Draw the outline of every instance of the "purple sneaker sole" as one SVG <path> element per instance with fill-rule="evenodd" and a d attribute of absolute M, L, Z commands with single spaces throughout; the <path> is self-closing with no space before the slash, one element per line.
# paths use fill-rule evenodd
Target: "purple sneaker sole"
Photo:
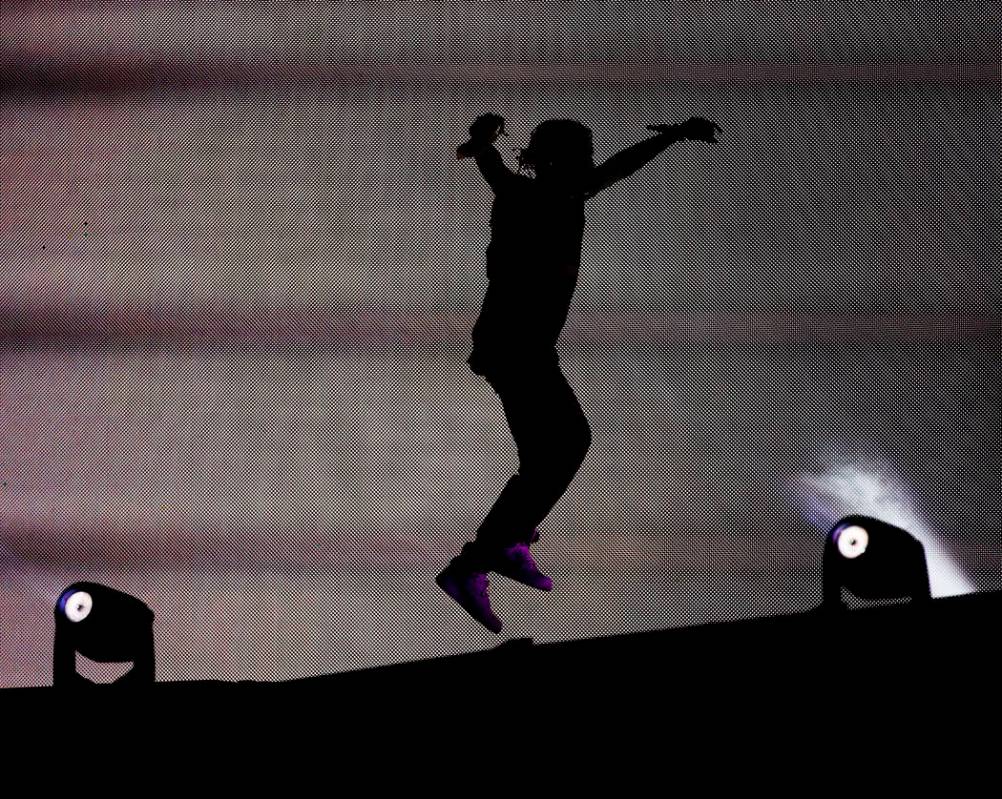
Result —
<path fill-rule="evenodd" d="M 454 600 L 476 620 L 492 632 L 499 633 L 504 624 L 492 611 L 487 593 L 488 582 L 485 574 L 462 572 L 451 564 L 436 577 L 436 583 Z"/>

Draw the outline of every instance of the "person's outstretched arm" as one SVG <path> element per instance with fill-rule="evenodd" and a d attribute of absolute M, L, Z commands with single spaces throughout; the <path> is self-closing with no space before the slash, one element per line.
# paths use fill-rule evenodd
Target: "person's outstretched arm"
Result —
<path fill-rule="evenodd" d="M 721 130 L 717 125 L 704 119 L 694 117 L 683 123 L 672 125 L 648 126 L 648 129 L 657 131 L 657 135 L 632 145 L 617 153 L 595 168 L 586 190 L 586 197 L 590 198 L 607 187 L 632 174 L 651 161 L 671 144 L 684 140 L 701 140 L 716 144 L 715 131 Z"/>

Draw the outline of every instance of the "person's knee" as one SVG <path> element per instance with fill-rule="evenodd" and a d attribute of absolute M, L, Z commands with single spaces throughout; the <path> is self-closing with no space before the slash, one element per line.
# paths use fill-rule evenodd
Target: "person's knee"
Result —
<path fill-rule="evenodd" d="M 572 475 L 583 461 L 592 443 L 592 432 L 589 424 L 585 420 L 582 425 L 568 429 L 559 437 L 540 440 L 539 446 L 524 445 L 519 448 L 520 458 L 520 474 L 527 475 L 545 481 L 560 477 L 569 471 Z"/>

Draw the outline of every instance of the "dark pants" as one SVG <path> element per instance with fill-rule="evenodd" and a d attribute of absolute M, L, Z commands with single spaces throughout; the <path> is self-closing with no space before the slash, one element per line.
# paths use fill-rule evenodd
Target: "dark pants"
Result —
<path fill-rule="evenodd" d="M 518 449 L 519 469 L 509 480 L 478 530 L 475 541 L 464 545 L 462 556 L 470 566 L 483 567 L 498 550 L 521 542 L 528 543 L 534 529 L 547 515 L 566 490 L 584 459 L 592 440 L 591 428 L 558 363 L 548 363 L 503 370 L 489 370 L 483 375 L 501 400 L 509 427 Z"/>

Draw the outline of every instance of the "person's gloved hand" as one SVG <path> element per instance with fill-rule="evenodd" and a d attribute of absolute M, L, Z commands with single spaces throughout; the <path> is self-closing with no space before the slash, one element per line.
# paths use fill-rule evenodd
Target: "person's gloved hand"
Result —
<path fill-rule="evenodd" d="M 497 114 L 491 113 L 486 113 L 477 117 L 469 129 L 471 138 L 478 141 L 487 141 L 492 142 L 500 135 L 504 135 L 504 118 Z"/>
<path fill-rule="evenodd" d="M 715 137 L 717 131 L 722 132 L 722 128 L 709 120 L 699 117 L 692 117 L 684 122 L 672 125 L 648 125 L 647 129 L 662 133 L 673 133 L 684 139 L 703 141 L 710 143 L 718 143 Z"/>
<path fill-rule="evenodd" d="M 489 146 L 501 135 L 508 135 L 504 129 L 504 118 L 494 113 L 486 113 L 477 117 L 469 129 L 471 139 L 457 149 L 457 158 L 463 158 L 475 155 L 480 151 Z"/>
<path fill-rule="evenodd" d="M 717 131 L 723 131 L 720 127 L 714 123 L 704 118 L 698 117 L 692 117 L 681 124 L 680 131 L 684 136 L 690 140 L 704 141 L 710 143 L 717 143 L 715 136 Z"/>

